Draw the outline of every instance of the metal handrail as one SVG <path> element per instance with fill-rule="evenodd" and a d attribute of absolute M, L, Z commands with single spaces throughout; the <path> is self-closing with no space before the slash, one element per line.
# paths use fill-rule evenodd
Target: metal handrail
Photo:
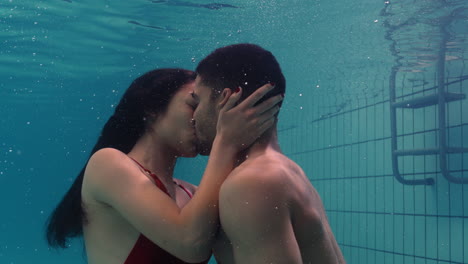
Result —
<path fill-rule="evenodd" d="M 397 147 L 397 139 L 396 116 L 396 109 L 399 105 L 394 104 L 396 100 L 396 91 L 395 87 L 396 85 L 395 81 L 398 68 L 394 67 L 392 70 L 390 77 L 390 81 L 389 85 L 390 89 L 390 108 L 391 132 L 392 166 L 393 173 L 396 179 L 401 183 L 407 185 L 430 185 L 434 184 L 434 178 L 429 178 L 414 180 L 410 180 L 404 179 L 401 175 L 399 171 L 398 158 L 399 155 Z"/>
<path fill-rule="evenodd" d="M 439 49 L 437 64 L 438 86 L 438 102 L 439 124 L 439 147 L 440 151 L 439 154 L 440 166 L 443 176 L 450 182 L 455 183 L 464 184 L 468 183 L 468 178 L 464 178 L 456 177 L 450 175 L 447 164 L 447 154 L 446 131 L 446 110 L 445 81 L 444 83 L 445 75 L 445 68 L 446 46 L 450 36 L 445 27 L 451 22 L 447 21 L 444 25 L 441 26 L 442 40 Z"/>

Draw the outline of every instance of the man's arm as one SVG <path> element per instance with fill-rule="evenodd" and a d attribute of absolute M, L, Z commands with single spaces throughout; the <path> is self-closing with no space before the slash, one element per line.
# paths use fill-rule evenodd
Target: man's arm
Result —
<path fill-rule="evenodd" d="M 235 263 L 286 263 L 291 264 L 302 263 L 300 252 L 291 222 L 288 190 L 283 181 L 282 172 L 274 169 L 263 170 L 257 169 L 245 169 L 240 172 L 230 176 L 223 185 L 220 192 L 220 220 L 225 233 L 232 243 Z"/>

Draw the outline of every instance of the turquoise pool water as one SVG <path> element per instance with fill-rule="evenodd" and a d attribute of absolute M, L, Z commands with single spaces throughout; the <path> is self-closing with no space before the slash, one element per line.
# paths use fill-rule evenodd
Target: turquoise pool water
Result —
<path fill-rule="evenodd" d="M 468 178 L 468 153 L 463 152 L 468 146 L 468 100 L 463 95 L 468 95 L 468 2 L 433 0 L 372 1 L 368 0 L 350 1 L 296 0 L 289 1 L 239 0 L 221 2 L 201 1 L 122 1 L 58 0 L 52 1 L 4 0 L 0 5 L 0 264 L 51 263 L 86 263 L 80 240 L 74 241 L 67 250 L 57 252 L 48 249 L 44 239 L 44 222 L 85 162 L 101 128 L 130 82 L 144 72 L 157 67 L 180 67 L 193 69 L 202 58 L 217 47 L 240 42 L 256 43 L 273 52 L 280 63 L 287 80 L 287 92 L 279 122 L 280 142 L 284 153 L 300 164 L 322 197 L 333 230 L 349 264 L 468 263 L 468 185 L 448 181 L 447 176 L 462 181 Z M 182 159 L 175 176 L 198 184 L 206 159 Z M 430 103 L 430 95 L 456 94 L 455 100 L 441 104 Z M 397 180 L 395 174 L 406 180 L 434 179 L 432 185 L 406 185 Z M 425 104 L 417 106 L 417 100 L 426 97 Z M 444 155 L 439 151 L 445 144 L 448 154 Z"/>

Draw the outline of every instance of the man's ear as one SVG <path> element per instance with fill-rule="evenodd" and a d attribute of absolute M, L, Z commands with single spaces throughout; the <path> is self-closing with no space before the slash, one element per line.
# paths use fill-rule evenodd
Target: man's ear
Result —
<path fill-rule="evenodd" d="M 218 108 L 221 109 L 225 105 L 232 94 L 233 93 L 231 89 L 229 88 L 224 88 L 220 95 L 219 94 L 218 104 Z"/>

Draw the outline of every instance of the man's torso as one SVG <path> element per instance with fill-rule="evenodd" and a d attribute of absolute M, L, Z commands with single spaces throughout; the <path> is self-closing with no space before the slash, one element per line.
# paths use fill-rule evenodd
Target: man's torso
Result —
<path fill-rule="evenodd" d="M 290 207 L 291 223 L 301 255 L 303 263 L 331 263 L 335 264 L 344 262 L 343 258 L 331 230 L 319 195 L 307 177 L 299 166 L 282 154 L 278 154 L 264 158 L 256 158 L 254 162 L 246 163 L 241 165 L 236 169 L 243 169 L 249 166 L 259 166 L 275 164 L 275 166 L 283 166 L 286 170 L 285 188 L 287 192 L 292 194 L 292 206 Z M 213 250 L 215 256 L 218 262 L 222 264 L 235 264 L 234 254 L 242 254 L 242 252 L 235 252 L 237 250 L 232 244 L 223 229 L 220 227 Z M 229 180 L 224 183 L 229 185 Z"/>

